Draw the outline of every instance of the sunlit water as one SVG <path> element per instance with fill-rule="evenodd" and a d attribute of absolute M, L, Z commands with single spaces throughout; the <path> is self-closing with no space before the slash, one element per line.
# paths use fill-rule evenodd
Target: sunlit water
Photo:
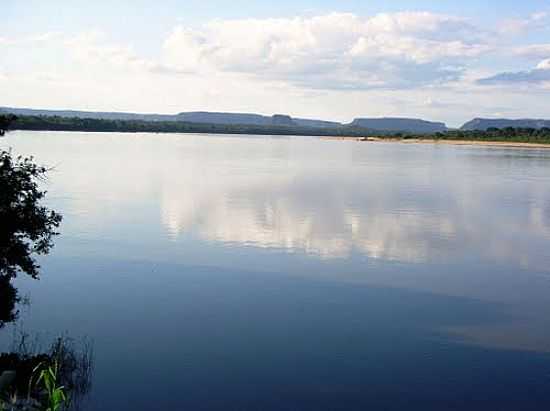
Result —
<path fill-rule="evenodd" d="M 49 205 L 65 216 L 54 252 L 41 260 L 43 272 L 40 282 L 21 278 L 16 283 L 31 300 L 15 326 L 46 338 L 62 333 L 76 337 L 89 336 L 95 343 L 95 372 L 89 410 L 341 410 L 448 409 L 511 410 L 550 409 L 550 150 L 328 141 L 315 138 L 189 135 L 15 132 L 0 141 L 2 147 L 12 146 L 16 153 L 33 154 L 39 162 L 54 167 L 47 183 Z M 10 328 L 0 331 L 0 344 L 7 347 L 13 337 Z"/>

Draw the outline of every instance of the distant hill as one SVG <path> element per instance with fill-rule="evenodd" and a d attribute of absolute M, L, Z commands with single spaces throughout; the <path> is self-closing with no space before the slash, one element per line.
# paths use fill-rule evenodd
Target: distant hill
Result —
<path fill-rule="evenodd" d="M 476 118 L 462 125 L 461 130 L 466 131 L 471 131 L 476 130 L 485 131 L 491 128 L 497 128 L 501 129 L 510 127 L 515 128 L 530 128 L 539 129 L 547 127 L 550 127 L 550 120 L 530 119 L 519 119 L 515 120 L 507 119 L 490 119 Z"/>
<path fill-rule="evenodd" d="M 22 116 L 55 116 L 68 118 L 159 122 L 180 122 L 221 125 L 266 126 L 301 127 L 315 129 L 336 130 L 354 128 L 370 129 L 374 132 L 391 133 L 416 133 L 425 134 L 450 131 L 444 123 L 411 118 L 358 118 L 348 125 L 337 122 L 313 119 L 294 118 L 288 115 L 280 114 L 269 116 L 251 113 L 199 112 L 183 112 L 176 114 L 147 114 L 116 112 L 103 112 L 68 110 L 49 110 L 22 108 L 0 107 L 0 113 L 10 113 Z M 486 131 L 490 128 L 532 128 L 536 129 L 550 128 L 550 120 L 534 119 L 492 119 L 476 118 L 462 125 L 461 131 Z"/>
<path fill-rule="evenodd" d="M 232 113 L 199 111 L 195 112 L 183 112 L 171 115 L 159 114 L 146 114 L 115 112 L 102 112 L 67 110 L 47 110 L 22 108 L 0 107 L 0 112 L 9 112 L 17 115 L 36 116 L 56 116 L 69 118 L 98 119 L 102 120 L 149 121 L 155 122 L 170 121 L 222 125 L 271 126 L 285 126 L 330 129 L 337 129 L 348 126 L 366 128 L 376 131 L 392 132 L 428 133 L 448 130 L 445 124 L 416 119 L 398 118 L 360 118 L 347 125 L 337 122 L 313 119 L 293 118 L 287 115 L 279 114 L 271 116 L 249 113 Z"/>
<path fill-rule="evenodd" d="M 155 121 L 177 121 L 176 116 L 172 115 L 148 114 L 125 113 L 117 112 L 93 112 L 69 110 L 47 110 L 22 108 L 0 107 L 0 112 L 11 113 L 16 115 L 39 116 L 56 116 L 70 118 L 84 118 L 110 120 L 132 120 Z"/>
<path fill-rule="evenodd" d="M 393 132 L 427 133 L 444 132 L 448 130 L 444 123 L 427 121 L 419 119 L 399 118 L 357 118 L 349 126 L 366 128 L 378 131 Z"/>
<path fill-rule="evenodd" d="M 231 124 L 254 125 L 271 125 L 271 117 L 256 114 L 240 113 L 205 112 L 183 112 L 173 116 L 172 115 L 174 121 L 184 121 L 193 123 L 214 124 Z"/>
<path fill-rule="evenodd" d="M 336 128 L 341 127 L 344 125 L 342 123 L 329 121 L 304 119 L 303 119 L 296 118 L 292 120 L 298 125 L 304 127 L 327 128 Z"/>
<path fill-rule="evenodd" d="M 17 115 L 38 116 L 55 116 L 73 118 L 83 118 L 107 120 L 129 120 L 152 121 L 177 121 L 193 123 L 210 124 L 241 125 L 274 126 L 274 125 L 285 126 L 297 126 L 313 128 L 331 128 L 342 127 L 341 123 L 319 120 L 293 118 L 287 115 L 277 114 L 273 116 L 266 116 L 257 114 L 241 113 L 205 112 L 184 112 L 173 115 L 151 114 L 145 114 L 114 112 L 100 112 L 65 110 L 47 110 L 20 108 L 0 107 L 0 112 L 12 113 Z"/>

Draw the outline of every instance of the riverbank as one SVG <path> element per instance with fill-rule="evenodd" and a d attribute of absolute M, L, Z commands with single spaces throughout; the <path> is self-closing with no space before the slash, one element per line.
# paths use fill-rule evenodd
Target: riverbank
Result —
<path fill-rule="evenodd" d="M 550 149 L 550 144 L 517 142 L 509 141 L 496 141 L 474 140 L 458 140 L 423 138 L 404 139 L 375 137 L 342 137 L 337 136 L 333 137 L 320 137 L 324 140 L 339 140 L 365 142 L 390 143 L 417 144 L 434 144 L 457 145 L 464 145 L 498 147 L 521 148 L 535 148 Z"/>
<path fill-rule="evenodd" d="M 307 136 L 331 139 L 383 142 L 390 141 L 408 143 L 471 145 L 477 145 L 522 148 L 550 148 L 550 129 L 545 128 L 539 129 L 525 128 L 490 129 L 485 131 L 475 130 L 470 131 L 454 130 L 424 134 L 406 132 L 374 130 L 349 125 L 336 127 L 306 127 L 298 125 L 289 126 L 285 125 L 267 125 L 200 123 L 177 121 L 108 120 L 104 119 L 74 118 L 37 116 L 20 116 L 11 123 L 11 130 L 53 131 L 135 133 L 170 133 L 255 135 L 278 136 Z"/>

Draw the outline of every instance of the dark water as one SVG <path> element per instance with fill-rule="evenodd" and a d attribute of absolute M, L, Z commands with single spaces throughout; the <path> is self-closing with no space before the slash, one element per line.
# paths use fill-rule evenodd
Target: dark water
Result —
<path fill-rule="evenodd" d="M 54 252 L 42 260 L 43 274 L 40 282 L 22 278 L 16 283 L 31 301 L 16 326 L 47 338 L 62 333 L 93 338 L 95 351 L 95 376 L 88 410 L 550 410 L 550 150 L 321 141 L 317 139 L 190 135 L 42 133 L 17 132 L 0 141 L 17 152 L 34 154 L 38 161 L 55 167 L 47 184 L 50 204 L 66 217 Z M 10 329 L 0 331 L 0 347 L 10 343 Z"/>

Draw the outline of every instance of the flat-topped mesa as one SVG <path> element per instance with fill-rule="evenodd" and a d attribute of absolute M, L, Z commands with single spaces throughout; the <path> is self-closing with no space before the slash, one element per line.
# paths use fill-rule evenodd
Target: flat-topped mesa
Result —
<path fill-rule="evenodd" d="M 492 119 L 476 118 L 462 125 L 461 130 L 466 131 L 472 131 L 476 130 L 481 131 L 486 131 L 491 128 L 503 129 L 506 128 L 531 128 L 535 129 L 550 128 L 550 120 L 534 119 Z"/>
<path fill-rule="evenodd" d="M 271 117 L 249 113 L 236 113 L 214 112 L 206 112 L 202 111 L 200 112 L 184 112 L 180 113 L 176 116 L 178 121 L 182 121 L 196 123 L 212 124 L 255 125 L 271 125 Z"/>
<path fill-rule="evenodd" d="M 447 126 L 441 122 L 433 122 L 420 119 L 402 118 L 356 118 L 349 126 L 366 128 L 377 131 L 394 132 L 426 133 L 444 132 L 448 130 Z"/>
<path fill-rule="evenodd" d="M 272 125 L 279 126 L 295 126 L 297 125 L 292 119 L 289 115 L 276 114 L 271 117 L 272 123 Z"/>

